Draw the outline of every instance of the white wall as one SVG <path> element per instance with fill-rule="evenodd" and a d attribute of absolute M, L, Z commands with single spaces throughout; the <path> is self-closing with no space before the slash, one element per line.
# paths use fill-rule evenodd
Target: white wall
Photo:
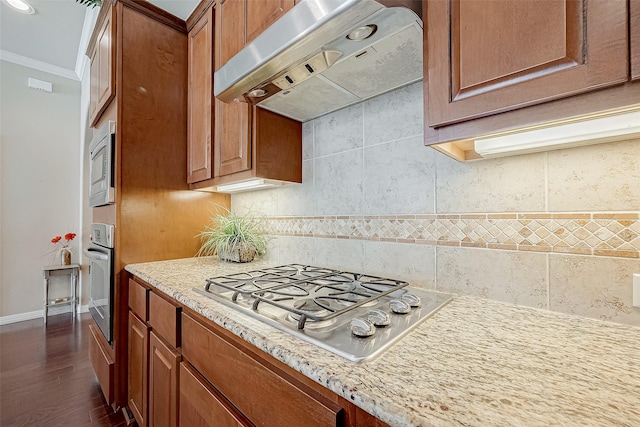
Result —
<path fill-rule="evenodd" d="M 17 316 L 34 317 L 42 310 L 43 294 L 42 266 L 52 262 L 50 238 L 70 232 L 82 235 L 80 215 L 80 125 L 80 82 L 0 60 L 0 230 L 1 234 L 0 320 L 6 321 Z M 45 93 L 27 87 L 28 76 L 53 83 L 53 93 Z M 78 238 L 70 245 L 74 251 L 72 262 L 80 261 Z M 54 291 L 65 292 L 57 288 L 65 286 L 63 278 L 56 278 Z"/>

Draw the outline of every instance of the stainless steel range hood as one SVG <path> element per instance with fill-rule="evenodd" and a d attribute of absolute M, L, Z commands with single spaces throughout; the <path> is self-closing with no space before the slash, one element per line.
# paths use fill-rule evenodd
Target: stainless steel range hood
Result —
<path fill-rule="evenodd" d="M 422 21 L 412 10 L 402 7 L 387 8 L 374 0 L 303 0 L 230 60 L 214 74 L 214 95 L 225 103 L 240 97 L 254 98 L 253 102 L 263 108 L 303 122 L 395 89 L 422 79 Z"/>

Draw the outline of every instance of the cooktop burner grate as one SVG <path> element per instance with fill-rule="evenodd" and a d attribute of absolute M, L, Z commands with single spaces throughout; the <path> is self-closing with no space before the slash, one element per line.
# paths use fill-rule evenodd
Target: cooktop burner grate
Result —
<path fill-rule="evenodd" d="M 196 287 L 194 291 L 206 296 L 289 333 L 353 361 L 359 362 L 378 355 L 450 301 L 452 295 L 411 287 L 405 281 L 339 270 L 299 264 L 289 264 L 232 274 L 216 276 L 207 279 L 205 287 Z"/>

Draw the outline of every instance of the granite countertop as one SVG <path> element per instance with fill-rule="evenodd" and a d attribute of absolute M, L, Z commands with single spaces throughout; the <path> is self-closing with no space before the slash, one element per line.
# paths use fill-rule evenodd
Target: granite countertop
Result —
<path fill-rule="evenodd" d="M 507 425 L 640 426 L 640 328 L 510 305 L 471 297 L 459 296 L 377 358 L 358 365 L 214 301 L 193 291 L 193 287 L 203 287 L 207 277 L 266 267 L 265 261 L 246 264 L 219 263 L 215 258 L 190 258 L 186 259 L 127 265 L 126 270 L 305 375 L 321 384 L 392 426 L 503 426 Z"/>

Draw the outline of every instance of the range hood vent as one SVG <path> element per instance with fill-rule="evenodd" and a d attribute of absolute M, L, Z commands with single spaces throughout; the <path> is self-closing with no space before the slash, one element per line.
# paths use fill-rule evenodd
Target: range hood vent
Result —
<path fill-rule="evenodd" d="M 303 0 L 230 60 L 214 74 L 214 95 L 225 103 L 244 96 L 261 107 L 301 122 L 307 121 L 422 79 L 422 21 L 412 10 L 402 7 L 387 8 L 374 0 Z"/>

